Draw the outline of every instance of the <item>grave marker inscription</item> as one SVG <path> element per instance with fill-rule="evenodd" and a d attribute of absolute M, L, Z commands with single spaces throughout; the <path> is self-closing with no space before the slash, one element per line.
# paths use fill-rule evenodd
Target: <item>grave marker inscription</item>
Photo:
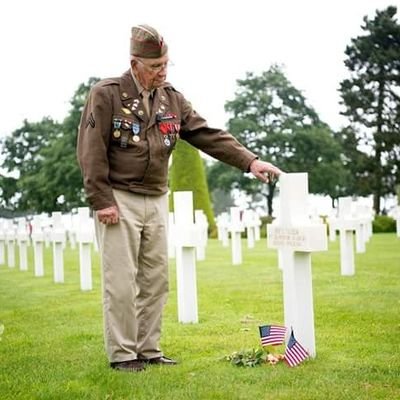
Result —
<path fill-rule="evenodd" d="M 311 357 L 316 355 L 312 285 L 311 262 L 311 252 L 327 250 L 327 234 L 325 225 L 312 223 L 305 212 L 307 208 L 308 190 L 308 173 L 291 173 L 281 175 L 279 179 L 280 189 L 279 199 L 280 205 L 280 212 L 278 220 L 273 224 L 267 225 L 268 241 L 268 246 L 279 250 L 279 259 L 282 264 L 283 280 L 285 325 L 294 329 L 300 342 L 306 347 Z"/>

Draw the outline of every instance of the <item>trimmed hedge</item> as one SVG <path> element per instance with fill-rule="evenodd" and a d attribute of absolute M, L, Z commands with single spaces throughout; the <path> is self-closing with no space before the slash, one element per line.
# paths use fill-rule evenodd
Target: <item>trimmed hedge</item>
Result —
<path fill-rule="evenodd" d="M 375 216 L 375 218 L 373 221 L 373 233 L 387 233 L 396 232 L 396 221 L 392 217 L 384 215 L 377 215 L 379 216 Z"/>
<path fill-rule="evenodd" d="M 169 175 L 170 179 L 169 185 L 171 193 L 178 191 L 192 191 L 193 195 L 194 209 L 202 209 L 207 217 L 209 228 L 209 233 L 211 237 L 216 236 L 216 224 L 207 183 L 204 165 L 203 161 L 198 150 L 183 140 L 178 140 L 174 151 Z M 170 199 L 170 211 L 173 211 L 173 197 L 171 194 Z"/>

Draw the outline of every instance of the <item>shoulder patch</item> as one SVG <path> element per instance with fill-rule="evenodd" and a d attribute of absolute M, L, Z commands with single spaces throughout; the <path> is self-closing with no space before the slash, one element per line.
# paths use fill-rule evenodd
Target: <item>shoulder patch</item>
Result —
<path fill-rule="evenodd" d="M 89 125 L 93 128 L 95 128 L 95 121 L 92 111 L 86 121 L 86 127 L 87 129 Z"/>

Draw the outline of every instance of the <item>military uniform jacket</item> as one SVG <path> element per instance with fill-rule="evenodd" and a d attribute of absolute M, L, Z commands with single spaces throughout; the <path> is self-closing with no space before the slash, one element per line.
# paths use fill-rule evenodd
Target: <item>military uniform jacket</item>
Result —
<path fill-rule="evenodd" d="M 207 122 L 193 110 L 189 102 L 168 83 L 155 90 L 150 117 L 146 112 L 130 71 L 128 71 L 119 78 L 106 79 L 99 82 L 92 88 L 82 113 L 78 137 L 77 154 L 83 177 L 85 189 L 89 203 L 96 211 L 116 204 L 112 192 L 112 188 L 150 195 L 158 195 L 168 192 L 168 160 L 178 139 L 183 139 L 202 151 L 219 160 L 245 171 L 249 170 L 250 163 L 257 157 L 243 146 L 228 132 L 208 127 Z"/>

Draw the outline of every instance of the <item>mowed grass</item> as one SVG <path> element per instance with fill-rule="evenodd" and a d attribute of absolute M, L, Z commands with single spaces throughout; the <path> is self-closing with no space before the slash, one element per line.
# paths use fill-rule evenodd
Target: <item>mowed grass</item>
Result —
<path fill-rule="evenodd" d="M 177 367 L 150 367 L 140 374 L 121 373 L 110 369 L 103 349 L 100 271 L 98 253 L 93 253 L 93 291 L 80 292 L 78 251 L 67 248 L 64 254 L 65 284 L 53 284 L 51 248 L 45 250 L 45 277 L 34 278 L 32 248 L 29 255 L 29 271 L 19 271 L 17 256 L 15 269 L 0 265 L 0 321 L 5 328 L 0 345 L 0 399 L 179 399 L 308 399 L 400 399 L 400 239 L 393 234 L 375 234 L 367 245 L 367 253 L 355 255 L 356 275 L 351 277 L 340 276 L 339 241 L 329 243 L 329 251 L 312 255 L 314 305 L 317 357 L 291 369 L 282 363 L 251 368 L 236 367 L 220 358 L 235 351 L 259 347 L 258 325 L 268 323 L 283 323 L 282 280 L 275 250 L 267 249 L 265 238 L 257 243 L 255 249 L 248 250 L 243 239 L 243 265 L 232 267 L 230 250 L 216 240 L 210 240 L 206 251 L 207 259 L 197 263 L 199 324 L 182 324 L 178 322 L 175 265 L 172 259 L 170 267 L 170 297 L 164 313 L 162 347 L 166 355 L 179 360 Z"/>

